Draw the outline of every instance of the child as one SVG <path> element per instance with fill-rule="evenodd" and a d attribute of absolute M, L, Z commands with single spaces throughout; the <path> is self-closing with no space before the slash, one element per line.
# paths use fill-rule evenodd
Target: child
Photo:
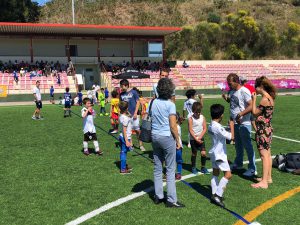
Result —
<path fill-rule="evenodd" d="M 194 102 L 197 102 L 196 98 L 195 100 L 196 94 L 196 90 L 194 89 L 189 89 L 188 91 L 187 89 L 186 95 L 187 99 L 184 103 L 183 112 L 183 118 L 187 117 L 186 116 L 186 111 L 188 112 L 187 119 L 189 119 L 193 114 L 192 110 L 192 106 Z M 198 95 L 199 100 L 203 108 L 203 99 L 202 95 Z M 191 148 L 190 142 L 188 142 L 188 148 Z M 188 135 L 188 141 L 190 138 L 189 133 Z"/>
<path fill-rule="evenodd" d="M 223 200 L 223 194 L 227 184 L 232 175 L 231 174 L 230 167 L 227 159 L 226 144 L 226 139 L 231 141 L 232 137 L 231 132 L 227 132 L 220 123 L 222 120 L 224 112 L 224 106 L 219 104 L 215 104 L 210 107 L 210 110 L 212 121 L 208 129 L 208 131 L 212 139 L 212 147 L 209 152 L 212 164 L 213 171 L 213 175 L 211 181 L 212 195 L 211 200 L 216 204 L 222 207 L 225 207 Z M 221 169 L 224 173 L 224 177 L 219 182 L 218 177 Z"/>
<path fill-rule="evenodd" d="M 64 118 L 68 117 L 67 116 L 71 117 L 71 109 L 72 97 L 70 93 L 69 92 L 69 86 L 68 88 L 67 86 L 66 91 L 64 94 L 65 107 L 64 108 Z"/>
<path fill-rule="evenodd" d="M 117 91 L 115 90 L 114 89 L 111 93 L 112 98 L 111 101 L 111 107 L 110 111 L 111 115 L 111 120 L 112 130 L 110 130 L 111 135 L 112 134 L 116 134 L 118 132 L 119 116 L 119 95 Z"/>
<path fill-rule="evenodd" d="M 80 89 L 79 90 L 77 94 L 78 98 L 78 105 L 82 106 L 82 99 L 83 95 Z"/>
<path fill-rule="evenodd" d="M 81 111 L 81 113 L 83 120 L 83 125 L 84 139 L 83 144 L 84 150 L 84 154 L 88 156 L 89 155 L 90 155 L 88 148 L 88 141 L 90 141 L 92 140 L 95 147 L 95 150 L 96 154 L 101 155 L 104 153 L 100 150 L 98 141 L 97 140 L 96 129 L 93 121 L 95 116 L 95 112 L 92 107 L 91 100 L 88 98 L 84 98 L 83 101 L 84 107 Z"/>
<path fill-rule="evenodd" d="M 108 113 L 106 112 L 105 105 L 105 99 L 104 92 L 104 88 L 101 88 L 101 91 L 99 95 L 100 107 L 100 116 L 104 116 L 102 115 L 108 116 Z"/>
<path fill-rule="evenodd" d="M 129 174 L 131 173 L 131 169 L 129 169 L 127 164 L 126 163 L 127 156 L 127 152 L 130 151 L 133 145 L 132 144 L 131 136 L 132 134 L 132 119 L 128 111 L 128 102 L 121 101 L 119 104 L 120 112 L 119 120 L 121 125 L 122 126 L 121 131 L 119 138 L 120 144 L 120 160 L 121 164 L 120 169 L 120 174 Z"/>
<path fill-rule="evenodd" d="M 175 176 L 176 181 L 177 180 L 181 180 L 182 166 L 183 161 L 182 156 L 182 147 L 181 148 L 177 149 L 176 150 L 176 158 L 177 168 L 177 172 Z M 181 135 L 181 129 L 180 125 L 182 124 L 182 118 L 181 118 L 179 113 L 177 111 L 176 115 L 177 127 L 180 141 L 181 145 L 182 146 Z"/>
<path fill-rule="evenodd" d="M 201 152 L 201 168 L 200 172 L 204 174 L 210 174 L 206 168 L 205 169 L 206 159 L 206 152 L 204 140 L 204 134 L 206 133 L 207 129 L 205 117 L 201 114 L 202 106 L 200 102 L 194 102 L 192 106 L 192 109 L 193 115 L 189 118 L 188 123 L 189 134 L 190 138 L 190 142 L 192 150 L 191 162 L 192 164 L 192 173 L 197 174 L 198 172 L 197 168 L 196 167 L 196 163 L 197 151 L 200 150 Z"/>
<path fill-rule="evenodd" d="M 50 91 L 50 103 L 55 104 L 54 99 L 54 90 L 53 86 L 51 86 Z"/>

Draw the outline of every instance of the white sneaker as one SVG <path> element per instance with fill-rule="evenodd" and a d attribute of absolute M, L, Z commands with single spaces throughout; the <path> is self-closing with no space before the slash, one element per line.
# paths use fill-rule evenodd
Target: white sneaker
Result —
<path fill-rule="evenodd" d="M 144 146 L 140 146 L 140 150 L 143 152 L 147 151 L 146 150 Z"/>
<path fill-rule="evenodd" d="M 34 120 L 36 120 L 38 119 L 34 116 L 32 116 L 33 121 Z"/>
<path fill-rule="evenodd" d="M 255 175 L 257 175 L 257 171 L 256 171 L 252 169 L 248 169 L 247 171 L 243 173 L 243 176 L 251 177 Z"/>
<path fill-rule="evenodd" d="M 189 142 L 187 146 L 189 148 L 191 148 L 191 144 Z"/>

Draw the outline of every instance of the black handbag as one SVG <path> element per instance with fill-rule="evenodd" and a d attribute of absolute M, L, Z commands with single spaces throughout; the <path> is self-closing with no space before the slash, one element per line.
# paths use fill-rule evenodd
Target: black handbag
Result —
<path fill-rule="evenodd" d="M 151 143 L 152 141 L 151 133 L 152 127 L 152 123 L 151 112 L 152 104 L 154 101 L 153 99 L 150 103 L 149 109 L 147 117 L 142 119 L 141 129 L 140 140 L 143 142 L 147 143 Z"/>

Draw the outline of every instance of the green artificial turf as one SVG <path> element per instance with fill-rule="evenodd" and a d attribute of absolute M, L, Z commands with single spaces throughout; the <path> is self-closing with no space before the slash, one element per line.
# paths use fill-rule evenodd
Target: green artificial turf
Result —
<path fill-rule="evenodd" d="M 58 105 L 45 105 L 42 109 L 45 121 L 32 121 L 33 106 L 6 106 L 0 108 L 0 163 L 0 224 L 64 224 L 106 204 L 153 185 L 153 165 L 148 159 L 151 155 L 151 145 L 145 144 L 147 152 L 142 153 L 138 150 L 144 157 L 134 152 L 128 153 L 128 163 L 134 167 L 133 173 L 127 176 L 120 175 L 118 166 L 119 158 L 119 149 L 115 147 L 115 139 L 97 127 L 97 135 L 104 154 L 101 158 L 93 154 L 88 157 L 82 154 L 82 119 L 74 115 L 70 118 L 63 118 L 63 110 Z M 187 180 L 195 189 L 190 188 L 181 182 L 177 183 L 178 199 L 187 206 L 183 209 L 169 209 L 161 205 L 154 205 L 148 195 L 135 199 L 84 222 L 88 224 L 120 224 L 124 225 L 141 224 L 220 224 L 224 225 L 236 223 L 236 218 L 226 211 L 211 204 L 205 196 L 210 195 L 210 175 L 193 177 Z M 278 171 L 273 169 L 273 183 L 268 190 L 255 190 L 250 187 L 251 181 L 245 179 L 238 174 L 234 175 L 225 192 L 225 203 L 228 208 L 243 215 L 268 200 L 300 185 L 300 177 Z M 279 96 L 276 103 L 273 119 L 274 135 L 299 140 L 299 103 L 300 97 L 286 96 Z M 256 219 L 263 224 L 281 224 L 286 222 L 290 225 L 299 224 L 299 193 L 289 199 L 278 204 Z M 291 142 L 274 138 L 272 146 L 272 154 L 300 151 L 300 143 Z M 209 123 L 209 106 L 214 103 L 223 103 L 226 107 L 226 112 L 223 123 L 225 125 L 228 118 L 229 105 L 221 99 L 205 99 L 203 113 Z M 184 167 L 183 175 L 190 174 L 190 150 L 185 146 L 183 152 Z M 107 131 L 110 127 L 109 117 L 97 117 L 94 123 Z M 186 121 L 182 126 L 182 140 L 187 141 L 187 127 Z M 233 160 L 235 155 L 233 146 L 228 146 L 229 159 Z M 177 104 L 177 111 L 182 112 L 183 100 L 179 100 Z M 211 142 L 207 134 L 205 139 L 208 150 Z M 81 107 L 72 107 L 74 113 L 80 113 Z M 257 163 L 259 172 L 261 175 L 261 163 Z M 207 167 L 211 168 L 211 163 L 207 160 Z M 94 108 L 99 111 L 99 106 Z M 196 164 L 200 163 L 199 157 Z"/>

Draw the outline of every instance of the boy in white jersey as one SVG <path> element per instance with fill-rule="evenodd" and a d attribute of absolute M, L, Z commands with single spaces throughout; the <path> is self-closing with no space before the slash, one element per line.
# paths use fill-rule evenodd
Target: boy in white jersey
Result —
<path fill-rule="evenodd" d="M 196 94 L 196 90 L 194 89 L 189 89 L 188 91 L 187 89 L 186 95 L 187 99 L 184 103 L 183 112 L 183 117 L 185 120 L 186 116 L 186 110 L 188 114 L 187 116 L 187 120 L 188 119 L 193 115 L 192 107 L 193 103 L 197 102 L 196 98 L 195 100 Z M 199 101 L 203 108 L 203 99 L 202 95 L 198 95 Z M 190 137 L 188 133 L 188 148 L 191 148 L 190 141 L 189 143 Z"/>
<path fill-rule="evenodd" d="M 231 141 L 232 137 L 231 133 L 225 130 L 220 123 L 222 120 L 224 112 L 224 106 L 219 104 L 215 104 L 210 107 L 210 110 L 212 121 L 208 129 L 208 133 L 209 133 L 212 139 L 212 146 L 209 152 L 212 164 L 213 171 L 213 175 L 211 181 L 212 194 L 211 201 L 220 206 L 225 207 L 223 200 L 223 194 L 229 180 L 232 176 L 229 164 L 227 159 L 226 144 L 226 139 Z M 224 176 L 219 182 L 218 178 L 220 171 L 224 171 Z"/>
<path fill-rule="evenodd" d="M 120 145 L 120 160 L 121 164 L 120 167 L 120 174 L 130 174 L 131 172 L 131 168 L 126 164 L 127 158 L 127 151 L 131 151 L 133 144 L 132 146 L 132 141 L 131 137 L 132 133 L 132 127 L 133 121 L 129 112 L 128 111 L 128 102 L 122 101 L 119 104 L 120 114 L 119 119 L 119 123 L 121 126 L 121 132 L 119 137 Z"/>
<path fill-rule="evenodd" d="M 90 153 L 88 149 L 88 141 L 93 141 L 93 142 L 95 149 L 96 154 L 101 155 L 104 153 L 100 150 L 98 140 L 97 141 L 96 129 L 93 121 L 96 114 L 97 113 L 93 110 L 91 100 L 88 98 L 84 98 L 83 101 L 84 107 L 81 111 L 81 113 L 83 120 L 83 125 L 84 139 L 83 144 L 84 150 L 84 154 L 88 156 Z"/>
<path fill-rule="evenodd" d="M 205 117 L 201 114 L 202 106 L 200 102 L 194 102 L 192 106 L 193 115 L 189 118 L 188 123 L 189 134 L 190 138 L 190 142 L 192 150 L 191 162 L 192 164 L 192 173 L 197 174 L 198 172 L 197 168 L 196 167 L 196 163 L 197 151 L 201 151 L 201 168 L 200 172 L 204 174 L 210 174 L 208 170 L 205 168 L 206 160 L 206 152 L 204 138 L 203 138 L 207 130 L 206 122 Z"/>

